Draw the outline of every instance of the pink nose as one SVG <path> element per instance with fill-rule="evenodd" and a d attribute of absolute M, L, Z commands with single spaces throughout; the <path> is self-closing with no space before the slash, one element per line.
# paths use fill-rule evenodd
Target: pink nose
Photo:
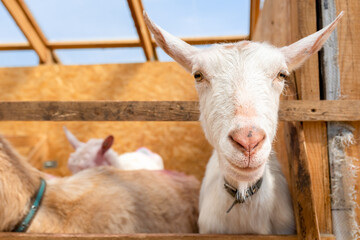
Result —
<path fill-rule="evenodd" d="M 254 154 L 262 145 L 264 143 L 265 137 L 265 132 L 261 129 L 254 127 L 243 127 L 245 128 L 238 129 L 231 132 L 229 137 L 233 142 L 246 156 L 250 156 Z"/>

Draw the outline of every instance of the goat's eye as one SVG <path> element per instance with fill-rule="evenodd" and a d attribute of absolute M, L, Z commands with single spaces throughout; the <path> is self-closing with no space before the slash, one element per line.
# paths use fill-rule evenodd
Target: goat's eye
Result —
<path fill-rule="evenodd" d="M 289 76 L 289 72 L 284 70 L 282 70 L 278 73 L 277 78 L 282 81 L 286 80 Z"/>
<path fill-rule="evenodd" d="M 196 71 L 193 76 L 194 76 L 194 79 L 198 82 L 199 82 L 203 80 L 203 74 L 201 72 L 197 71 Z"/>

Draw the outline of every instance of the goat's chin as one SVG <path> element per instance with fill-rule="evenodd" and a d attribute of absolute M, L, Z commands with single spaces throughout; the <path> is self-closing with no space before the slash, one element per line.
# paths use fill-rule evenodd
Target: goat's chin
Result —
<path fill-rule="evenodd" d="M 225 163 L 222 164 L 225 178 L 231 181 L 232 182 L 254 182 L 260 178 L 263 175 L 265 167 L 265 161 L 260 165 L 256 167 L 243 167 L 245 168 L 240 167 L 233 163 L 229 160 L 225 160 Z"/>

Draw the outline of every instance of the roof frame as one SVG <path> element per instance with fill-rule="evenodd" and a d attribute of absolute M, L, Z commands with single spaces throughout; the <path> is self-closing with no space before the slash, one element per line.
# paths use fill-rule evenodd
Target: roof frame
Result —
<path fill-rule="evenodd" d="M 157 54 L 155 48 L 152 43 L 152 39 L 149 31 L 145 23 L 143 16 L 143 12 L 144 10 L 143 5 L 141 0 L 127 0 L 136 29 L 140 40 L 141 45 L 144 51 L 147 61 L 151 61 L 158 60 Z"/>
<path fill-rule="evenodd" d="M 156 49 L 157 46 L 148 29 L 143 18 L 143 12 L 144 8 L 141 0 L 127 0 L 128 4 L 137 32 L 139 39 L 112 40 L 98 41 L 61 41 L 49 42 L 43 33 L 23 0 L 1 0 L 16 23 L 27 39 L 29 43 L 0 43 L 0 50 L 29 50 L 33 49 L 39 57 L 40 64 L 45 64 L 60 63 L 59 59 L 53 50 L 60 49 L 109 48 L 142 47 L 147 61 L 153 61 L 158 60 Z M 225 36 L 193 37 L 185 37 L 180 39 L 192 45 L 210 44 L 219 43 L 228 43 L 251 39 L 251 37 L 255 29 L 260 10 L 260 0 L 251 0 L 249 35 Z"/>
<path fill-rule="evenodd" d="M 39 57 L 39 62 L 42 64 L 57 63 L 61 63 L 57 57 L 51 50 L 47 45 L 47 40 L 40 28 L 36 22 L 30 11 L 23 0 L 2 0 L 2 2 L 24 35 L 28 41 L 32 49 L 34 49 Z"/>

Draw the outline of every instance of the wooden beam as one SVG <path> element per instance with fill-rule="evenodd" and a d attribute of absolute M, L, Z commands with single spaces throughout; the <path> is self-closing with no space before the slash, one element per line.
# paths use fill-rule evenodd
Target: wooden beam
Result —
<path fill-rule="evenodd" d="M 31 50 L 32 48 L 30 44 L 28 43 L 0 43 L 0 51 L 18 50 Z"/>
<path fill-rule="evenodd" d="M 60 41 L 48 42 L 47 45 L 51 50 L 60 49 L 68 49 L 101 48 L 122 48 L 141 47 L 141 42 L 137 39 L 129 39 L 125 40 L 114 40 L 92 41 Z M 180 38 L 191 45 L 213 44 L 218 43 L 229 43 L 236 42 L 249 39 L 249 35 L 240 35 L 236 36 L 223 36 L 189 37 Z M 33 49 L 29 43 L 0 43 L 0 50 L 28 50 Z M 155 47 L 157 46 L 154 40 L 152 38 L 152 46 Z"/>
<path fill-rule="evenodd" d="M 314 199 L 310 174 L 310 168 L 307 155 L 304 133 L 300 122 L 287 122 L 285 126 L 287 134 L 286 148 L 288 153 L 292 191 L 292 197 L 298 237 L 298 239 L 305 240 L 320 240 L 320 233 L 315 208 Z"/>
<path fill-rule="evenodd" d="M 50 42 L 48 46 L 52 49 L 73 49 L 94 48 L 116 48 L 141 47 L 141 44 L 139 40 L 135 39 L 130 39 L 128 40 L 116 40 L 94 41 L 72 41 Z"/>
<path fill-rule="evenodd" d="M 14 20 L 29 42 L 31 46 L 35 51 L 38 54 L 40 63 L 50 63 L 58 61 L 57 57 L 53 55 L 51 51 L 47 46 L 47 41 L 30 12 L 23 0 L 1 0 Z"/>
<path fill-rule="evenodd" d="M 50 101 L 16 101 L 14 102 L 0 102 L 0 120 L 5 121 L 197 121 L 199 117 L 199 107 L 198 102 L 192 101 L 149 101 L 151 102 L 135 101 L 66 101 L 62 102 Z M 284 121 L 360 121 L 360 100 L 328 101 L 311 101 L 287 100 L 281 102 L 279 112 L 279 120 Z"/>
<path fill-rule="evenodd" d="M 239 35 L 235 36 L 214 36 L 194 37 L 185 37 L 181 38 L 181 39 L 189 44 L 194 45 L 212 44 L 219 43 L 229 43 L 241 41 L 245 40 L 249 40 L 249 36 L 247 35 Z M 156 45 L 155 41 L 153 44 Z"/>
<path fill-rule="evenodd" d="M 153 61 L 158 59 L 155 48 L 152 44 L 151 36 L 149 31 L 145 23 L 143 16 L 143 10 L 144 12 L 143 6 L 141 0 L 128 0 L 128 5 L 130 9 L 133 20 L 140 40 L 142 48 L 143 48 L 147 61 Z"/>
<path fill-rule="evenodd" d="M 259 18 L 260 8 L 260 0 L 251 0 L 250 13 L 250 28 L 249 30 L 250 34 L 250 39 L 252 39 L 253 34 L 254 34 L 258 18 Z"/>
<path fill-rule="evenodd" d="M 307 146 L 307 153 L 312 183 L 312 190 L 314 197 L 316 212 L 319 224 L 319 228 L 322 233 L 332 233 L 331 206 L 331 201 L 330 197 L 331 193 L 330 187 L 329 168 L 327 145 L 327 128 L 325 122 L 303 122 L 303 129 Z M 311 57 L 295 72 L 299 95 L 301 100 L 320 100 L 320 82 L 319 59 L 316 53 Z M 293 38 L 294 42 L 317 31 L 317 12 L 316 1 L 296 1 L 294 8 L 297 13 L 293 19 L 294 33 L 298 33 Z"/>
<path fill-rule="evenodd" d="M 16 233 L 0 233 L 0 239 L 13 240 L 21 239 L 32 240 L 49 240 L 53 239 L 58 240 L 135 240 L 142 239 L 144 240 L 149 239 L 153 240 L 157 239 L 170 240 L 194 240 L 199 239 L 222 240 L 297 240 L 297 235 L 235 235 L 205 234 L 124 234 L 120 235 L 110 234 L 50 234 Z M 332 235 L 322 235 L 322 240 L 335 240 L 335 237 Z"/>

